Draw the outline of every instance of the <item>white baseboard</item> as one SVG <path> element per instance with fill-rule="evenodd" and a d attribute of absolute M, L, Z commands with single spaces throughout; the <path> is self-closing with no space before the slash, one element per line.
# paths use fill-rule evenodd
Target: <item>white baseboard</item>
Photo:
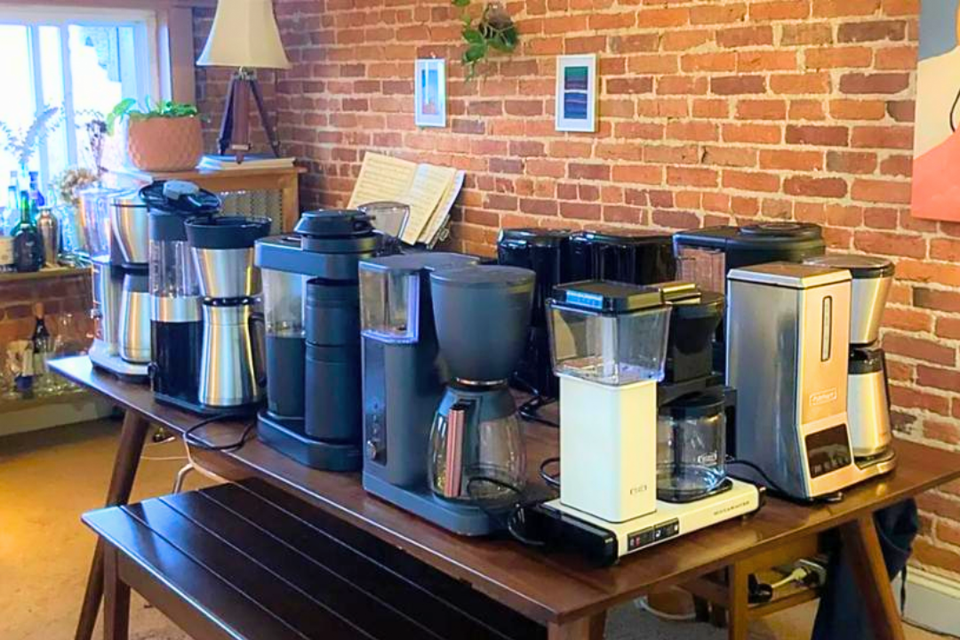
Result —
<path fill-rule="evenodd" d="M 915 568 L 908 568 L 905 620 L 911 624 L 937 633 L 960 637 L 960 583 L 950 579 Z M 893 581 L 893 587 L 898 606 L 900 606 L 900 575 Z"/>

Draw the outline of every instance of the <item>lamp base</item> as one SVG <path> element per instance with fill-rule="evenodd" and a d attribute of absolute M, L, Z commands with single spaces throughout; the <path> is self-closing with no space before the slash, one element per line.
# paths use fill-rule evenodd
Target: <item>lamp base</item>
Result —
<path fill-rule="evenodd" d="M 243 162 L 244 156 L 250 152 L 250 95 L 253 95 L 261 122 L 267 136 L 274 157 L 280 157 L 280 143 L 275 131 L 267 115 L 262 95 L 255 76 L 242 68 L 231 79 L 218 140 L 219 154 L 224 155 L 230 153 L 236 156 L 238 164 Z"/>

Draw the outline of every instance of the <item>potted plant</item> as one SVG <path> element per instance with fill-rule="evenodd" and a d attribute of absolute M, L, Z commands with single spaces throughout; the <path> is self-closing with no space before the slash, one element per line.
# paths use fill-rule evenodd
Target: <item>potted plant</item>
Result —
<path fill-rule="evenodd" d="M 106 119 L 108 133 L 112 134 L 118 121 L 126 119 L 128 123 L 127 149 L 130 160 L 138 169 L 149 172 L 172 172 L 193 170 L 203 155 L 203 145 L 201 123 L 197 108 L 193 105 L 168 101 L 163 101 L 151 106 L 149 100 L 141 111 L 135 99 L 125 99 L 116 105 Z"/>

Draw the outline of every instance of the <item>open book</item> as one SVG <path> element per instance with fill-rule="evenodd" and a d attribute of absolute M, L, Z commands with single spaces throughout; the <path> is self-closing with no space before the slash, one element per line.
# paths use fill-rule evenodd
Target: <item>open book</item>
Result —
<path fill-rule="evenodd" d="M 375 153 L 367 152 L 349 203 L 349 208 L 353 209 L 364 204 L 381 201 L 394 201 L 409 205 L 410 215 L 401 239 L 406 244 L 422 243 L 430 247 L 436 243 L 449 217 L 450 212 L 463 184 L 465 173 L 451 168 L 411 162 Z"/>

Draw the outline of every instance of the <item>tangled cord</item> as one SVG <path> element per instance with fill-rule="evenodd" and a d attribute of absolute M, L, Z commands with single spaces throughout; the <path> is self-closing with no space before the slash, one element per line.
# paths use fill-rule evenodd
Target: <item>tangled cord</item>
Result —
<path fill-rule="evenodd" d="M 523 501 L 523 490 L 507 482 L 495 478 L 483 476 L 476 476 L 469 479 L 467 485 L 467 494 L 476 505 L 490 518 L 504 527 L 512 537 L 523 544 L 535 547 L 542 547 L 546 545 L 546 541 L 529 538 L 523 530 L 527 525 L 526 521 L 525 508 L 534 504 L 538 504 L 541 501 Z M 508 502 L 498 503 L 503 506 L 492 505 L 489 500 L 482 499 L 474 494 L 472 489 L 475 483 L 480 482 L 489 483 L 509 491 L 515 495 L 516 499 Z"/>
<path fill-rule="evenodd" d="M 783 489 L 779 484 L 772 480 L 768 474 L 757 464 L 748 460 L 738 459 L 728 455 L 725 461 L 727 465 L 738 465 L 745 466 L 753 470 L 759 474 L 768 487 L 781 496 L 793 501 L 805 503 L 812 502 L 809 498 L 795 495 Z M 834 503 L 842 501 L 843 497 L 842 491 L 813 500 L 817 502 Z"/>
<path fill-rule="evenodd" d="M 237 440 L 226 444 L 218 445 L 212 445 L 202 440 L 194 434 L 196 431 L 214 422 L 240 417 L 242 414 L 225 413 L 210 416 L 196 423 L 184 431 L 183 436 L 184 441 L 189 444 L 196 447 L 207 451 L 226 452 L 234 452 L 242 448 L 249 439 L 250 434 L 256 425 L 256 421 L 252 420 L 246 424 L 243 430 Z"/>

